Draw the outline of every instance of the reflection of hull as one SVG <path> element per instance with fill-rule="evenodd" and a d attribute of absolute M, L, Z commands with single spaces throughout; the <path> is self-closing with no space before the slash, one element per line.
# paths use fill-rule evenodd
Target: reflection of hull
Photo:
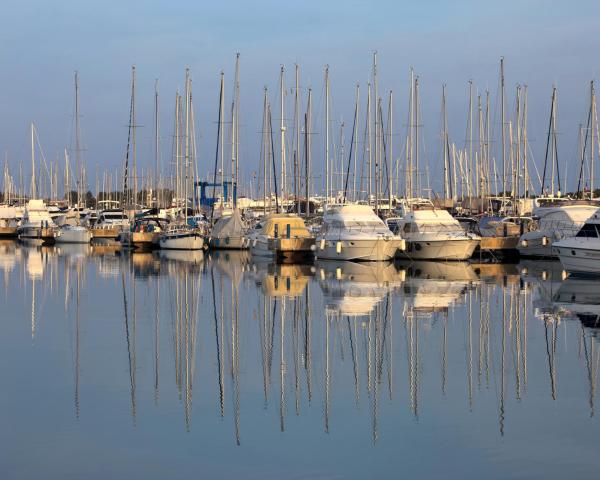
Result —
<path fill-rule="evenodd" d="M 449 307 L 459 301 L 474 282 L 478 281 L 478 277 L 471 265 L 465 262 L 454 263 L 418 261 L 406 266 L 406 278 L 403 290 L 407 297 L 408 304 L 414 312 L 429 313 L 439 311 L 447 311 Z"/>
<path fill-rule="evenodd" d="M 600 315 L 600 288 L 597 280 L 578 278 L 567 278 L 561 285 L 555 295 L 554 299 L 554 303 L 574 313 L 581 314 L 589 314 Z"/>
<path fill-rule="evenodd" d="M 218 238 L 211 237 L 209 243 L 210 249 L 231 250 L 238 250 L 247 249 L 248 247 L 246 240 L 243 236 L 227 236 Z"/>
<path fill-rule="evenodd" d="M 284 264 L 284 265 L 259 261 L 255 263 L 254 258 L 247 275 L 255 281 L 262 289 L 267 296 L 272 297 L 294 297 L 301 296 L 308 283 L 309 277 L 313 275 L 313 270 L 311 266 L 295 264 Z"/>
<path fill-rule="evenodd" d="M 204 252 L 201 250 L 180 250 L 174 249 L 172 250 L 160 250 L 158 253 L 160 258 L 163 259 L 176 262 L 190 263 L 194 264 L 202 262 L 204 258 Z"/>
<path fill-rule="evenodd" d="M 204 246 L 204 238 L 197 232 L 191 232 L 180 232 L 166 233 L 160 236 L 159 245 L 161 249 L 180 250 L 201 250 Z"/>
<path fill-rule="evenodd" d="M 371 263 L 359 263 L 344 261 L 321 260 L 316 263 L 317 270 L 321 278 L 320 283 L 325 299 L 327 311 L 341 315 L 354 316 L 365 316 L 370 314 L 378 303 L 396 286 L 401 284 L 403 278 L 402 273 L 398 272 L 392 263 L 383 262 Z"/>
<path fill-rule="evenodd" d="M 418 241 L 412 240 L 407 240 L 407 249 L 404 251 L 399 251 L 400 256 L 406 257 L 419 260 L 465 260 L 471 258 L 475 249 L 479 244 L 479 239 L 464 238 L 452 240 L 448 239 L 436 240 L 435 239 Z"/>
<path fill-rule="evenodd" d="M 317 242 L 316 256 L 320 259 L 358 261 L 385 261 L 393 259 L 398 249 L 402 248 L 404 242 L 400 239 L 373 238 L 371 239 L 335 240 L 321 240 Z"/>

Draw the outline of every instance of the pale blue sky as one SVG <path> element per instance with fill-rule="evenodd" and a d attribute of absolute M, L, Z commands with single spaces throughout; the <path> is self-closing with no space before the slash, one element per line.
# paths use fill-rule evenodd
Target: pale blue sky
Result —
<path fill-rule="evenodd" d="M 578 124 L 586 119 L 589 81 L 598 75 L 600 3 L 584 0 L 575 2 L 530 0 L 493 2 L 447 1 L 400 2 L 320 1 L 287 2 L 267 1 L 243 2 L 159 1 L 3 1 L 0 26 L 0 148 L 7 153 L 13 167 L 29 157 L 28 123 L 35 121 L 47 158 L 54 158 L 70 141 L 74 70 L 80 71 L 82 127 L 91 184 L 96 166 L 115 168 L 122 164 L 127 138 L 131 64 L 138 68 L 138 123 L 146 126 L 139 133 L 139 165 L 152 165 L 152 108 L 154 79 L 159 78 L 161 84 L 163 159 L 169 159 L 174 91 L 182 86 L 185 66 L 192 68 L 202 173 L 207 171 L 214 158 L 219 72 L 224 69 L 230 97 L 235 51 L 242 54 L 242 168 L 247 172 L 257 169 L 263 85 L 276 89 L 280 64 L 288 67 L 287 84 L 291 82 L 294 62 L 302 66 L 302 87 L 312 86 L 315 93 L 315 115 L 322 116 L 323 65 L 331 65 L 332 117 L 351 119 L 355 84 L 367 85 L 373 49 L 379 52 L 381 92 L 394 89 L 398 135 L 403 135 L 408 98 L 408 71 L 412 65 L 420 75 L 424 132 L 432 177 L 439 169 L 437 136 L 440 124 L 440 95 L 442 82 L 447 84 L 451 138 L 460 146 L 464 143 L 468 80 L 472 78 L 479 91 L 490 88 L 495 102 L 498 86 L 498 60 L 504 54 L 506 61 L 507 108 L 512 112 L 516 83 L 529 85 L 530 139 L 539 166 L 543 158 L 551 89 L 554 83 L 559 87 L 559 150 L 562 161 L 575 156 Z M 322 137 L 314 140 L 314 164 L 322 164 Z M 322 132 L 322 118 L 315 118 L 315 131 Z"/>

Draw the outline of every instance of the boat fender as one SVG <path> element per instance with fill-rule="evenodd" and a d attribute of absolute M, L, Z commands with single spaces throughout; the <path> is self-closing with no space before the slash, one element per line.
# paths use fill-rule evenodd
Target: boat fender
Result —
<path fill-rule="evenodd" d="M 342 242 L 338 242 L 340 241 L 336 242 L 336 253 L 341 253 L 342 249 Z"/>
<path fill-rule="evenodd" d="M 542 244 L 543 246 L 547 246 L 549 243 L 549 238 L 547 236 L 543 236 L 542 239 Z"/>
<path fill-rule="evenodd" d="M 325 240 L 326 239 L 321 239 L 320 244 L 320 249 L 323 250 L 324 250 L 326 245 Z"/>

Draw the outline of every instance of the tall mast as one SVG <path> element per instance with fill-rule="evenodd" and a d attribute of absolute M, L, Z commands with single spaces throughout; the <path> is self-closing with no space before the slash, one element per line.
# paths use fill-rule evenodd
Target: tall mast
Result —
<path fill-rule="evenodd" d="M 446 102 L 446 86 L 444 83 L 442 86 L 442 120 L 443 124 L 442 141 L 442 146 L 444 158 L 444 197 L 445 199 L 449 198 L 449 183 L 448 152 L 448 147 L 447 149 L 448 141 L 447 123 Z"/>
<path fill-rule="evenodd" d="M 268 166 L 267 161 L 269 149 L 268 145 L 267 136 L 267 106 L 268 104 L 267 89 L 268 88 L 264 87 L 263 113 L 262 132 L 263 174 L 263 214 L 266 215 L 267 182 L 267 172 Z"/>
<path fill-rule="evenodd" d="M 375 202 L 376 207 L 375 210 L 378 215 L 378 204 L 379 200 L 378 195 L 380 185 L 379 184 L 379 169 L 381 165 L 380 158 L 380 152 L 379 143 L 381 139 L 380 129 L 381 127 L 379 120 L 381 104 L 378 92 L 377 65 L 377 51 L 373 51 L 373 77 L 374 99 L 375 106 L 374 129 L 374 150 L 375 169 L 374 173 L 375 177 L 375 184 L 376 194 Z"/>
<path fill-rule="evenodd" d="M 286 152 L 285 137 L 284 110 L 284 67 L 282 64 L 280 71 L 280 145 L 281 149 L 280 153 L 281 165 L 281 197 L 282 207 L 286 196 L 287 175 L 286 174 Z"/>
<path fill-rule="evenodd" d="M 372 190 L 372 145 L 371 112 L 371 83 L 368 84 L 367 99 L 367 122 L 368 151 L 368 176 L 367 180 L 368 184 L 367 193 L 368 197 L 367 201 L 369 205 L 371 204 Z"/>
<path fill-rule="evenodd" d="M 132 65 L 132 78 L 131 119 L 132 123 L 131 127 L 132 131 L 132 158 L 133 166 L 134 188 L 134 210 L 137 203 L 138 180 L 137 173 L 137 163 L 136 140 L 136 111 L 135 107 L 136 101 L 135 102 L 136 94 L 135 90 L 136 88 L 136 67 Z"/>
<path fill-rule="evenodd" d="M 329 202 L 330 190 L 330 186 L 329 182 L 330 178 L 329 151 L 329 118 L 330 114 L 329 105 L 329 67 L 328 64 L 325 68 L 325 170 L 326 181 L 325 196 L 325 204 L 327 205 Z"/>
<path fill-rule="evenodd" d="M 159 82 L 157 78 L 155 81 L 154 104 L 154 126 L 155 140 L 154 144 L 155 162 L 155 180 L 154 185 L 156 200 L 157 208 L 160 204 L 158 196 L 159 184 L 160 160 L 160 152 L 159 127 L 160 129 L 159 120 Z"/>
<path fill-rule="evenodd" d="M 524 190 L 523 192 L 526 199 L 529 195 L 528 160 L 527 162 L 528 154 L 528 149 L 527 126 L 527 111 L 528 107 L 527 102 L 527 86 L 525 84 L 523 94 L 523 122 L 522 120 L 523 128 L 523 154 L 524 176 Z"/>
<path fill-rule="evenodd" d="M 30 197 L 34 200 L 37 196 L 36 178 L 35 171 L 35 159 L 34 136 L 34 125 L 32 121 L 30 125 L 31 141 L 31 153 L 32 169 L 32 173 L 30 191 Z"/>
<path fill-rule="evenodd" d="M 502 198 L 504 199 L 506 195 L 506 163 L 505 124 L 505 91 L 504 68 L 504 57 L 501 57 L 500 62 L 501 88 L 501 121 L 502 155 L 503 174 L 502 179 L 502 191 L 503 189 Z"/>
<path fill-rule="evenodd" d="M 596 99 L 595 94 L 594 83 L 592 80 L 590 85 L 591 101 L 591 107 L 592 111 L 591 118 L 591 149 L 590 172 L 590 199 L 593 199 L 594 191 L 594 151 L 595 147 L 596 125 Z"/>
<path fill-rule="evenodd" d="M 471 189 L 472 182 L 473 176 L 472 177 L 473 155 L 473 81 L 469 79 L 469 136 L 468 140 L 469 144 L 469 156 L 467 164 L 467 179 L 469 187 L 468 189 L 469 193 L 469 197 L 472 196 Z M 469 198 L 470 202 L 471 198 Z"/>
<path fill-rule="evenodd" d="M 308 218 L 310 211 L 310 188 L 312 141 L 311 137 L 312 119 L 312 89 L 308 88 L 308 100 L 306 118 L 306 125 L 305 129 L 306 133 L 306 157 L 305 161 L 306 179 L 306 208 L 305 213 Z"/>
<path fill-rule="evenodd" d="M 300 185 L 299 180 L 299 162 L 300 158 L 299 154 L 300 150 L 300 118 L 299 95 L 299 67 L 297 63 L 295 66 L 295 94 L 294 98 L 295 120 L 295 136 L 294 163 L 294 192 L 297 214 L 300 214 L 300 204 L 298 201 L 298 194 Z"/>
<path fill-rule="evenodd" d="M 520 85 L 517 85 L 516 114 L 517 127 L 516 136 L 516 155 L 513 179 L 513 214 L 518 215 L 518 209 L 517 202 L 520 195 L 520 182 L 519 178 L 521 169 L 521 137 L 522 133 L 521 128 L 522 128 L 521 121 L 521 89 Z"/>
<path fill-rule="evenodd" d="M 80 208 L 82 190 L 81 177 L 81 156 L 80 133 L 80 124 L 79 101 L 79 88 L 78 73 L 76 70 L 74 75 L 75 89 L 75 133 L 76 163 L 76 172 L 77 178 L 76 184 L 77 196 L 77 204 Z"/>
<path fill-rule="evenodd" d="M 237 204 L 237 196 L 239 173 L 239 65 L 240 55 L 238 51 L 236 54 L 234 81 L 234 96 L 232 114 L 232 170 L 231 177 L 232 183 L 231 188 L 231 192 L 233 203 L 233 207 L 236 208 Z"/>
<path fill-rule="evenodd" d="M 224 82 L 224 73 L 222 70 L 221 74 L 220 85 L 220 101 L 219 124 L 219 136 L 218 140 L 220 152 L 221 176 L 221 207 L 223 207 L 224 195 L 224 173 L 225 175 L 224 166 L 224 137 L 223 130 L 224 108 L 225 103 Z"/>
<path fill-rule="evenodd" d="M 418 132 L 419 124 L 419 109 L 418 90 L 418 86 L 419 78 L 417 75 L 414 79 L 414 105 L 413 107 L 415 119 L 414 125 L 415 131 L 415 169 L 416 191 L 418 196 L 421 197 L 421 188 L 419 174 L 419 130 Z"/>
<path fill-rule="evenodd" d="M 354 143 L 353 147 L 354 149 L 354 154 L 353 177 L 353 201 L 356 201 L 356 182 L 357 162 L 356 157 L 357 159 L 357 144 L 358 140 L 357 139 L 359 128 L 358 122 L 359 120 L 359 110 L 360 90 L 360 86 L 358 83 L 356 86 L 356 101 L 355 103 L 356 107 L 355 122 L 356 128 L 355 126 Z"/>
<path fill-rule="evenodd" d="M 392 216 L 391 215 L 392 209 L 392 179 L 391 166 L 393 162 L 393 93 L 390 89 L 389 95 L 388 116 L 388 137 L 386 157 L 386 163 L 388 175 L 388 215 Z"/>
<path fill-rule="evenodd" d="M 191 91 L 191 80 L 189 70 L 189 68 L 186 68 L 185 85 L 185 146 L 184 169 L 184 214 L 185 222 L 187 225 L 188 211 L 188 189 L 190 157 L 190 113 Z"/>

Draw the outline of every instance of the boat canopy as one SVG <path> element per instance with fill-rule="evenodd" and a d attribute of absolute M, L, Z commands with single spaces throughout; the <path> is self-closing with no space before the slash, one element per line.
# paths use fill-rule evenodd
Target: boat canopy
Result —
<path fill-rule="evenodd" d="M 297 238 L 308 238 L 312 236 L 306 227 L 303 219 L 293 214 L 268 214 L 260 223 L 260 232 L 270 237 L 275 237 L 275 231 L 281 237 L 287 237 L 289 228 L 289 236 Z"/>
<path fill-rule="evenodd" d="M 236 237 L 240 237 L 244 235 L 244 226 L 239 209 L 235 209 L 230 215 L 225 215 L 219 218 L 215 224 L 211 235 L 213 238 Z"/>

